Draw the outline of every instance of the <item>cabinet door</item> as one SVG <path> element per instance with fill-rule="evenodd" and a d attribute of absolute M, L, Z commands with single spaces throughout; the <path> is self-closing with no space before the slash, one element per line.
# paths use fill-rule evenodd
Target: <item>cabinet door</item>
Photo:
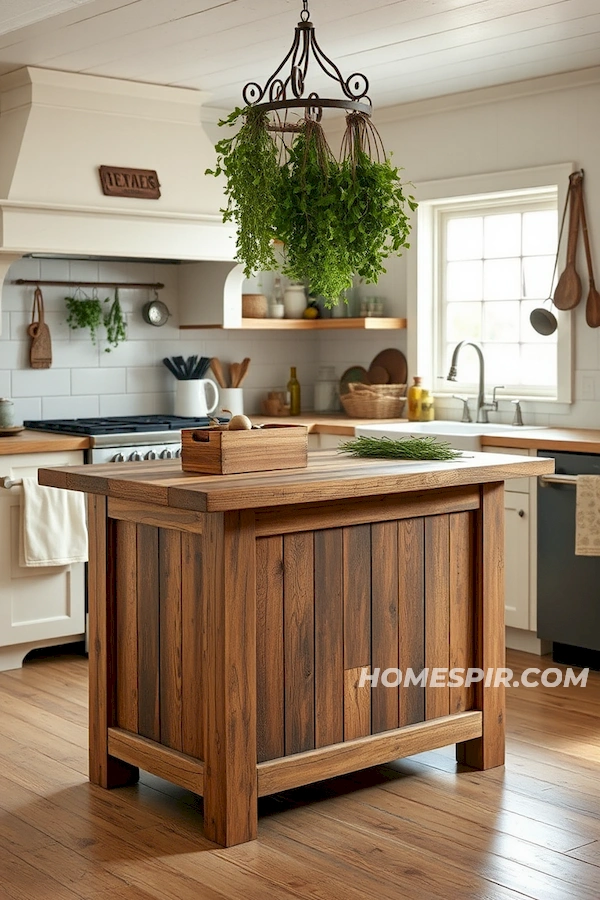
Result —
<path fill-rule="evenodd" d="M 85 607 L 85 565 L 27 568 L 19 565 L 19 544 L 21 488 L 17 486 L 10 489 L 0 488 L 0 648 L 39 641 L 44 642 L 56 638 L 58 644 L 61 638 L 84 633 Z M 38 466 L 57 466 L 84 462 L 79 452 L 49 454 L 32 454 L 0 457 L 0 476 L 8 476 L 14 480 L 36 476 Z"/>
<path fill-rule="evenodd" d="M 505 600 L 506 626 L 524 629 L 529 629 L 530 548 L 529 531 L 529 495 L 506 490 L 505 495 Z"/>

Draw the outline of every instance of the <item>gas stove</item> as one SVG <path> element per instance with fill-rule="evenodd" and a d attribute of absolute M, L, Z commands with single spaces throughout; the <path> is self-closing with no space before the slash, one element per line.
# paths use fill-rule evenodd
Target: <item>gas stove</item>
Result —
<path fill-rule="evenodd" d="M 160 458 L 164 459 L 178 457 L 181 453 L 181 429 L 186 428 L 207 428 L 210 420 L 205 417 L 192 418 L 167 415 L 148 415 L 146 416 L 126 416 L 96 417 L 81 419 L 29 420 L 23 424 L 30 429 L 65 434 L 88 436 L 90 441 L 90 450 L 86 451 L 86 463 L 137 461 Z M 228 421 L 225 417 L 218 421 Z"/>

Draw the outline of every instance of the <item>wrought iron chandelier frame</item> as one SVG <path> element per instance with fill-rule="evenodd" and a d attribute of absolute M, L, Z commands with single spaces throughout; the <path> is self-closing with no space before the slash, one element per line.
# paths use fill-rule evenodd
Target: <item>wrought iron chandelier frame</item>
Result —
<path fill-rule="evenodd" d="M 371 117 L 372 105 L 368 96 L 369 82 L 364 74 L 357 72 L 345 79 L 337 65 L 324 53 L 317 41 L 314 25 L 310 20 L 308 0 L 303 0 L 303 8 L 291 48 L 262 88 L 257 82 L 248 82 L 243 89 L 242 94 L 245 104 L 253 109 L 283 114 L 284 121 L 289 110 L 304 109 L 304 115 L 320 121 L 325 108 L 340 109 L 363 113 L 366 117 Z M 344 96 L 339 99 L 322 98 L 314 91 L 305 96 L 306 80 L 311 59 L 315 60 L 322 71 L 340 87 Z M 276 130 L 295 130 L 294 125 L 279 125 Z M 282 73 L 289 62 L 289 70 L 287 74 Z"/>

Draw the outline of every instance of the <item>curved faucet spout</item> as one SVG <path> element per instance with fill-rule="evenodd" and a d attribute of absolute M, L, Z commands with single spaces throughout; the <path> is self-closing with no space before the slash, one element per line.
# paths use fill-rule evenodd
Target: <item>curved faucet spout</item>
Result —
<path fill-rule="evenodd" d="M 488 418 L 484 395 L 485 387 L 485 368 L 483 352 L 480 344 L 469 340 L 463 340 L 458 343 L 453 351 L 450 368 L 447 380 L 452 381 L 457 381 L 457 363 L 460 352 L 464 346 L 470 346 L 474 348 L 478 356 L 479 362 L 479 386 L 477 400 L 477 415 L 476 420 L 479 424 L 488 422 Z"/>

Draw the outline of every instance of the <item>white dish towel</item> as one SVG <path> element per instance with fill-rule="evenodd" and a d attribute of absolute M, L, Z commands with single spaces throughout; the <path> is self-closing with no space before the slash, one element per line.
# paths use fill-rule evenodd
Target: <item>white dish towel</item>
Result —
<path fill-rule="evenodd" d="M 82 493 L 38 485 L 36 478 L 24 478 L 21 497 L 21 527 L 22 565 L 29 567 L 62 566 L 88 561 L 88 542 L 85 503 L 85 498 Z"/>
<path fill-rule="evenodd" d="M 576 541 L 575 554 L 585 556 L 600 556 L 600 475 L 578 475 L 576 486 Z"/>

